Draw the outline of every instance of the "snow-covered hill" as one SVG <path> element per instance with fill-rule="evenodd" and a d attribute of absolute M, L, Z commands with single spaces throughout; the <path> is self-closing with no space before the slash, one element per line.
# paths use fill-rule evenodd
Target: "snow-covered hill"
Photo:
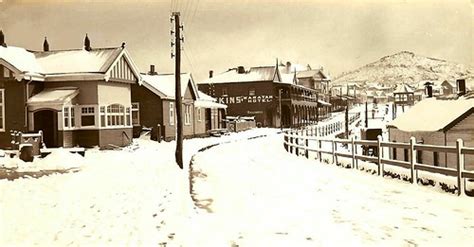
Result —
<path fill-rule="evenodd" d="M 465 65 L 438 59 L 421 56 L 417 55 L 412 52 L 403 51 L 392 55 L 384 57 L 375 62 L 363 66 L 356 70 L 344 73 L 334 78 L 334 83 L 341 84 L 348 82 L 361 81 L 374 82 L 387 84 L 410 83 L 408 84 L 416 83 L 423 80 L 431 80 L 435 81 L 442 80 L 454 80 L 458 78 L 474 75 L 474 68 Z"/>

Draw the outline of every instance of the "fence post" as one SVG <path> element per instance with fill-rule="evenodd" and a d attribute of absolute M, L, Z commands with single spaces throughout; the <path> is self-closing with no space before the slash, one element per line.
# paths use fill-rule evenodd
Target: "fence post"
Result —
<path fill-rule="evenodd" d="M 296 133 L 295 144 L 297 145 L 295 149 L 295 153 L 298 157 L 299 155 L 299 146 L 298 148 L 299 143 L 299 139 L 298 130 L 296 130 L 295 135 Z"/>
<path fill-rule="evenodd" d="M 457 181 L 458 191 L 458 195 L 461 196 L 465 194 L 465 181 L 463 177 L 462 178 L 462 173 L 464 169 L 464 154 L 462 154 L 463 142 L 463 140 L 461 139 L 457 139 L 456 143 L 456 147 L 457 153 L 456 151 L 457 159 Z"/>
<path fill-rule="evenodd" d="M 320 162 L 322 162 L 322 151 L 321 153 L 322 146 L 322 142 L 319 138 L 318 142 L 318 146 L 319 154 L 318 152 Z"/>
<path fill-rule="evenodd" d="M 413 184 L 417 184 L 417 177 L 415 173 L 415 169 L 416 153 L 414 148 L 415 142 L 416 144 L 416 139 L 415 137 L 411 137 L 410 140 L 410 147 L 409 154 L 410 152 L 409 158 L 410 164 L 411 182 Z"/>
<path fill-rule="evenodd" d="M 355 146 L 354 137 L 351 137 L 351 146 L 352 162 L 352 167 L 350 168 L 355 168 Z"/>
<path fill-rule="evenodd" d="M 377 157 L 378 171 L 378 175 L 383 177 L 384 173 L 383 165 L 381 161 L 381 142 L 382 138 L 379 134 L 377 137 Z"/>
<path fill-rule="evenodd" d="M 308 152 L 309 145 L 309 141 L 308 136 L 306 136 L 305 143 L 306 148 L 305 151 L 305 156 L 308 160 L 309 156 L 309 150 Z"/>
<path fill-rule="evenodd" d="M 333 140 L 331 140 L 332 148 L 332 163 L 335 164 L 336 164 L 336 157 L 335 152 L 336 152 L 335 148 L 336 144 L 335 146 L 335 141 Z"/>
<path fill-rule="evenodd" d="M 290 146 L 289 144 L 290 153 L 293 153 L 293 147 L 294 149 L 293 144 L 293 139 L 292 134 L 293 132 L 290 128 L 289 133 L 289 140 Z"/>

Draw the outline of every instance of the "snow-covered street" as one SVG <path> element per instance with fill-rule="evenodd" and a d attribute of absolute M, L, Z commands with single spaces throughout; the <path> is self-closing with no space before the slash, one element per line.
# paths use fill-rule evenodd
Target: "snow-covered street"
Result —
<path fill-rule="evenodd" d="M 175 143 L 171 142 L 158 143 L 144 140 L 136 140 L 136 147 L 117 151 L 88 150 L 83 161 L 84 165 L 78 173 L 57 174 L 34 179 L 23 178 L 12 181 L 0 180 L 0 246 L 7 246 L 247 246 L 437 246 L 441 246 L 455 243 L 459 246 L 470 246 L 474 241 L 474 210 L 472 198 L 452 195 L 421 186 L 414 186 L 406 182 L 373 176 L 366 173 L 324 164 L 286 153 L 282 144 L 282 135 L 276 129 L 257 129 L 218 138 L 198 138 L 185 141 L 185 164 L 200 148 L 217 143 L 225 143 L 194 155 L 193 170 L 202 173 L 195 180 L 194 191 L 201 205 L 207 205 L 209 211 L 195 206 L 189 195 L 187 170 L 180 171 L 173 159 Z M 246 138 L 262 135 L 269 136 L 250 140 Z"/>

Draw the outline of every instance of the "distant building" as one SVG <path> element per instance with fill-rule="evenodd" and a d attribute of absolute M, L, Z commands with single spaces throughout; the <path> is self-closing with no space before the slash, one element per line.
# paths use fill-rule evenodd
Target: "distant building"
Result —
<path fill-rule="evenodd" d="M 408 143 L 411 136 L 415 137 L 418 143 L 434 145 L 455 146 L 457 139 L 464 139 L 464 146 L 474 147 L 474 94 L 462 96 L 456 99 L 443 99 L 429 98 L 421 101 L 413 106 L 406 112 L 387 125 L 389 134 L 389 141 L 394 142 L 403 142 Z M 456 156 L 452 154 L 424 151 L 418 151 L 417 156 L 417 163 L 421 163 L 430 165 L 456 168 Z M 393 148 L 390 152 L 392 159 L 403 160 L 408 161 L 408 149 Z M 465 169 L 474 170 L 474 157 L 471 155 L 465 155 Z"/>
<path fill-rule="evenodd" d="M 227 114 L 230 116 L 254 116 L 259 126 L 278 127 L 282 126 L 286 127 L 302 125 L 303 124 L 314 123 L 320 119 L 327 116 L 329 112 L 329 103 L 326 103 L 322 94 L 318 94 L 318 90 L 299 85 L 295 73 L 284 73 L 286 68 L 282 66 L 268 66 L 252 67 L 246 70 L 242 65 L 198 83 L 199 89 L 209 95 L 218 99 L 218 103 L 228 104 Z"/>
<path fill-rule="evenodd" d="M 68 147 L 79 146 L 90 147 L 95 146 L 106 147 L 110 145 L 121 146 L 128 145 L 132 141 L 131 104 L 130 94 L 131 86 L 140 83 L 140 75 L 137 68 L 124 45 L 112 48 L 92 48 L 86 35 L 84 49 L 58 50 L 50 50 L 46 40 L 44 46 L 44 51 L 32 52 L 22 48 L 4 45 L 0 47 L 0 148 L 9 148 L 11 139 L 10 131 L 16 131 L 29 132 L 43 130 L 44 143 L 49 147 Z"/>

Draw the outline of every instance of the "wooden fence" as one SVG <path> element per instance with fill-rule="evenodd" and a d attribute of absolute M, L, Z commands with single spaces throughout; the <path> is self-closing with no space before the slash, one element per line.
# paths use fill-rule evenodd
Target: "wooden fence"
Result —
<path fill-rule="evenodd" d="M 341 133 L 344 132 L 345 120 L 343 119 L 341 120 L 327 123 L 323 122 L 318 123 L 318 125 L 312 125 L 304 127 L 303 130 L 309 134 L 309 135 L 316 136 L 326 136 L 337 133 Z M 359 120 L 360 120 L 361 113 L 360 112 L 356 112 L 356 113 L 350 115 L 348 119 L 350 125 Z"/>
<path fill-rule="evenodd" d="M 299 156 L 303 153 L 307 159 L 310 153 L 315 153 L 322 163 L 322 154 L 327 154 L 332 156 L 332 163 L 337 164 L 337 157 L 345 157 L 351 159 L 351 168 L 355 169 L 359 169 L 358 161 L 367 161 L 377 165 L 377 174 L 382 177 L 384 173 L 384 165 L 386 164 L 409 169 L 410 173 L 410 182 L 416 185 L 418 178 L 418 171 L 424 171 L 455 177 L 457 178 L 458 195 L 465 195 L 465 179 L 474 179 L 474 171 L 468 171 L 464 169 L 464 155 L 474 155 L 474 148 L 463 146 L 463 140 L 458 139 L 455 146 L 444 146 L 417 144 L 414 137 L 410 138 L 410 143 L 384 142 L 381 136 L 378 136 L 378 140 L 374 141 L 349 139 L 325 139 L 315 135 L 307 129 L 305 130 L 291 130 L 284 132 L 284 146 L 286 150 Z M 455 154 L 457 158 L 456 168 L 439 167 L 416 163 L 417 151 L 426 151 Z M 403 161 L 384 157 L 383 147 L 407 149 L 409 154 L 408 161 Z M 357 152 L 359 146 L 370 146 L 378 148 L 377 156 L 372 156 L 364 155 Z M 338 148 L 338 143 L 347 145 L 349 152 L 341 152 Z M 322 143 L 327 142 L 331 144 L 331 150 L 324 149 Z"/>

